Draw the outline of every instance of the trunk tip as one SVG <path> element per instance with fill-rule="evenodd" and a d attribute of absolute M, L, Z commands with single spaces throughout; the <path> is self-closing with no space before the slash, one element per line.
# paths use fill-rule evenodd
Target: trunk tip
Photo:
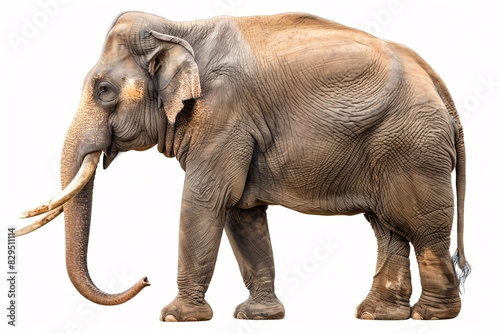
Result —
<path fill-rule="evenodd" d="M 143 285 L 146 286 L 150 286 L 151 284 L 148 279 L 147 277 L 144 277 L 142 280 Z"/>

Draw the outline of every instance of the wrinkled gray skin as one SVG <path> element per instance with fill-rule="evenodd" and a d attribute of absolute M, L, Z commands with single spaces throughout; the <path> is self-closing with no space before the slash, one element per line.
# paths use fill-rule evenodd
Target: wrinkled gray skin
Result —
<path fill-rule="evenodd" d="M 161 321 L 209 320 L 213 312 L 204 297 L 211 279 L 223 230 L 227 233 L 250 296 L 233 313 L 236 318 L 263 319 L 283 318 L 285 309 L 274 293 L 274 263 L 266 216 L 267 205 L 280 205 L 308 214 L 330 215 L 363 213 L 374 229 L 378 244 L 377 268 L 369 294 L 356 310 L 356 317 L 368 319 L 443 319 L 457 317 L 461 306 L 457 280 L 449 251 L 454 208 L 451 172 L 456 166 L 457 177 L 459 265 L 464 268 L 463 239 L 463 203 L 465 188 L 465 153 L 462 130 L 455 107 L 444 84 L 431 68 L 416 54 L 405 47 L 323 19 L 303 14 L 240 18 L 223 17 L 200 21 L 180 23 L 141 13 L 127 13 L 120 16 L 108 35 L 101 58 L 85 79 L 80 106 L 67 134 L 62 155 L 62 187 L 72 180 L 86 154 L 105 151 L 104 168 L 109 165 L 118 152 L 148 149 L 156 145 L 165 156 L 177 158 L 185 172 L 180 224 L 178 271 L 178 296 L 161 311 Z M 136 287 L 117 295 L 104 294 L 90 280 L 86 261 L 92 202 L 93 178 L 78 195 L 63 206 L 65 214 L 68 274 L 75 286 L 86 298 L 101 304 L 117 304 L 132 298 L 143 287 Z M 409 262 L 410 242 L 415 246 L 422 287 L 421 299 L 410 309 L 411 282 Z"/>

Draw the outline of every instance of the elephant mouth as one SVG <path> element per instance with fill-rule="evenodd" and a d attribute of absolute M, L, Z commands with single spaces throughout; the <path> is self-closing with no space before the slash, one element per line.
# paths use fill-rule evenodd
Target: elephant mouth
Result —
<path fill-rule="evenodd" d="M 113 144 L 107 148 L 106 151 L 103 151 L 104 154 L 103 159 L 103 169 L 107 169 L 113 160 L 115 159 L 119 152 L 116 147 L 116 145 L 113 145 Z"/>
<path fill-rule="evenodd" d="M 31 232 L 43 226 L 54 219 L 61 213 L 63 212 L 63 205 L 81 191 L 92 177 L 96 169 L 102 152 L 93 152 L 86 155 L 82 163 L 78 172 L 73 179 L 61 192 L 45 203 L 21 214 L 19 218 L 28 218 L 37 216 L 46 213 L 42 218 L 31 224 L 23 228 L 16 230 L 16 236 L 20 236 Z M 108 162 L 108 166 L 112 159 L 112 158 Z M 118 152 L 112 157 L 114 158 Z"/>

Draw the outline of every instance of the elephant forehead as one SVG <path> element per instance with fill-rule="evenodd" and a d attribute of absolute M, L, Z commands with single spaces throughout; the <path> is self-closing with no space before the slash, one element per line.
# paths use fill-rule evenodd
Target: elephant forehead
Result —
<path fill-rule="evenodd" d="M 130 78 L 125 80 L 125 83 L 122 90 L 122 97 L 127 100 L 131 100 L 134 101 L 139 100 L 143 98 L 144 90 L 144 83 L 142 80 L 138 79 L 132 79 Z"/>

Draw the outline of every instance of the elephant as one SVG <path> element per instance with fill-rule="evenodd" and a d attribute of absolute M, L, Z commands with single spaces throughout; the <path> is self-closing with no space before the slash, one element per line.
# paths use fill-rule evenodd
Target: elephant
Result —
<path fill-rule="evenodd" d="M 214 312 L 205 298 L 213 273 L 223 232 L 227 235 L 250 297 L 235 308 L 233 316 L 239 319 L 282 319 L 286 310 L 274 291 L 275 268 L 266 212 L 269 205 L 279 205 L 308 215 L 364 215 L 377 237 L 377 267 L 368 295 L 356 308 L 357 319 L 447 319 L 456 317 L 461 310 L 460 286 L 471 270 L 464 253 L 465 149 L 463 130 L 455 104 L 441 77 L 415 52 L 407 47 L 310 14 L 294 13 L 247 17 L 226 16 L 179 23 L 148 13 L 126 12 L 118 16 L 107 36 L 101 56 L 84 80 L 80 103 L 64 141 L 61 158 L 61 192 L 49 201 L 20 215 L 24 218 L 45 214 L 40 220 L 16 232 L 20 235 L 34 230 L 64 212 L 67 272 L 74 287 L 86 298 L 98 304 L 114 305 L 126 302 L 150 284 L 146 276 L 124 292 L 111 295 L 99 289 L 88 274 L 87 257 L 95 171 L 101 158 L 105 170 L 119 153 L 131 150 L 143 151 L 155 147 L 166 157 L 176 157 L 185 174 L 180 215 L 177 296 L 161 310 L 160 321 L 210 321 Z M 418 302 L 411 306 L 410 243 L 415 250 L 422 289 Z M 449 252 L 455 209 L 457 213 L 457 250 L 454 256 Z"/>

